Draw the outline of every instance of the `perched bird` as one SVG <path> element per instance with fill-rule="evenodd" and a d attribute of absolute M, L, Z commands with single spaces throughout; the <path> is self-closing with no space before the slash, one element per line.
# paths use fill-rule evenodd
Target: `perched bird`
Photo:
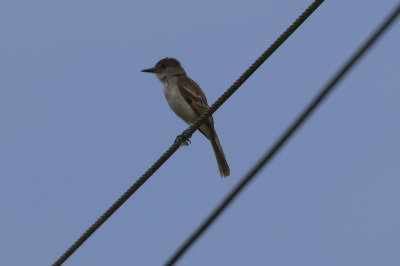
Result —
<path fill-rule="evenodd" d="M 188 77 L 180 62 L 174 58 L 168 58 L 168 57 L 159 61 L 154 67 L 141 70 L 144 72 L 154 73 L 163 85 L 163 91 L 169 105 L 174 112 L 178 116 L 190 125 L 195 122 L 200 115 L 209 108 L 205 94 L 197 83 Z M 225 177 L 230 175 L 230 169 L 227 162 L 221 145 L 214 127 L 214 122 L 211 115 L 199 128 L 200 131 L 206 138 L 210 140 L 218 165 L 221 176 Z"/>

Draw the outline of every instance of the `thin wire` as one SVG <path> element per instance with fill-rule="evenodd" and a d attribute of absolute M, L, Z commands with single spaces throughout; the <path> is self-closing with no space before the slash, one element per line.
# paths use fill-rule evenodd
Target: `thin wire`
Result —
<path fill-rule="evenodd" d="M 400 3 L 387 18 L 385 21 L 357 51 L 327 84 L 322 90 L 293 123 L 281 136 L 272 147 L 251 170 L 243 179 L 226 197 L 220 204 L 198 228 L 181 246 L 167 262 L 165 265 L 169 266 L 174 264 L 215 220 L 235 198 L 242 190 L 273 157 L 292 135 L 297 130 L 328 94 L 334 87 L 345 75 L 350 69 L 382 34 L 395 19 L 396 19 L 400 12 Z"/>
<path fill-rule="evenodd" d="M 94 233 L 116 210 L 148 180 L 161 166 L 165 162 L 169 159 L 180 146 L 180 144 L 191 136 L 207 118 L 211 115 L 237 90 L 258 68 L 263 63 L 273 54 L 277 49 L 313 12 L 324 0 L 315 0 L 289 28 L 288 27 L 285 31 L 254 63 L 233 83 L 229 89 L 222 94 L 218 100 L 193 123 L 193 125 L 186 129 L 178 139 L 139 179 L 116 201 L 70 246 L 53 264 L 53 266 L 61 265 L 64 262 Z"/>

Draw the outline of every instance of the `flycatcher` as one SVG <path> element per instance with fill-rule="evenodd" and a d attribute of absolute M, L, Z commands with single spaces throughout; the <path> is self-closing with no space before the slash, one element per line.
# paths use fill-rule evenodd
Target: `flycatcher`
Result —
<path fill-rule="evenodd" d="M 178 60 L 168 57 L 159 61 L 154 67 L 142 70 L 144 72 L 154 73 L 163 85 L 163 91 L 169 105 L 174 112 L 178 116 L 190 125 L 195 122 L 198 117 L 209 108 L 205 94 L 197 83 L 188 77 L 185 71 Z M 218 165 L 221 176 L 225 177 L 230 175 L 230 169 L 227 162 L 221 145 L 214 127 L 214 122 L 211 115 L 199 128 L 200 131 L 206 138 L 210 140 Z"/>

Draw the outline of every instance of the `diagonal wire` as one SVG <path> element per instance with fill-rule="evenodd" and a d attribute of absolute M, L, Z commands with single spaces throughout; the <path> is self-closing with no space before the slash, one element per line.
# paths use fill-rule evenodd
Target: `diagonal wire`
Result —
<path fill-rule="evenodd" d="M 211 107 L 206 111 L 187 129 L 183 132 L 181 136 L 150 168 L 116 201 L 72 244 L 53 264 L 54 266 L 62 264 L 99 228 L 122 204 L 153 175 L 164 162 L 166 162 L 179 147 L 182 142 L 190 137 L 208 117 L 214 113 L 241 85 L 252 75 L 265 60 L 271 56 L 283 42 L 287 40 L 292 33 L 313 13 L 324 0 L 315 0 L 290 27 L 286 29 L 283 34 L 251 65 Z"/>
<path fill-rule="evenodd" d="M 297 130 L 328 94 L 350 69 L 382 34 L 397 17 L 400 12 L 400 4 L 394 8 L 392 12 L 382 24 L 356 52 L 327 84 L 322 90 L 305 109 L 293 123 L 281 136 L 272 147 L 251 170 L 242 180 L 226 197 L 218 206 L 198 228 L 180 247 L 168 261 L 165 265 L 169 266 L 174 264 L 215 220 L 235 198 L 242 190 L 256 175 L 273 157 L 292 135 Z"/>

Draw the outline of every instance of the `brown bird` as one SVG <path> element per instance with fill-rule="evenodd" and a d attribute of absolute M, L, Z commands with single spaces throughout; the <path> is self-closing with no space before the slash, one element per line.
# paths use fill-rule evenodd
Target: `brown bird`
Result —
<path fill-rule="evenodd" d="M 209 108 L 205 94 L 197 83 L 187 76 L 179 61 L 173 58 L 168 58 L 168 57 L 159 61 L 154 67 L 142 70 L 144 72 L 154 73 L 163 85 L 163 90 L 168 103 L 172 110 L 183 120 L 190 125 L 196 121 L 199 116 Z M 225 177 L 230 175 L 230 170 L 216 132 L 214 126 L 214 122 L 211 115 L 199 128 L 200 132 L 208 139 L 210 140 L 218 165 L 221 176 Z"/>

